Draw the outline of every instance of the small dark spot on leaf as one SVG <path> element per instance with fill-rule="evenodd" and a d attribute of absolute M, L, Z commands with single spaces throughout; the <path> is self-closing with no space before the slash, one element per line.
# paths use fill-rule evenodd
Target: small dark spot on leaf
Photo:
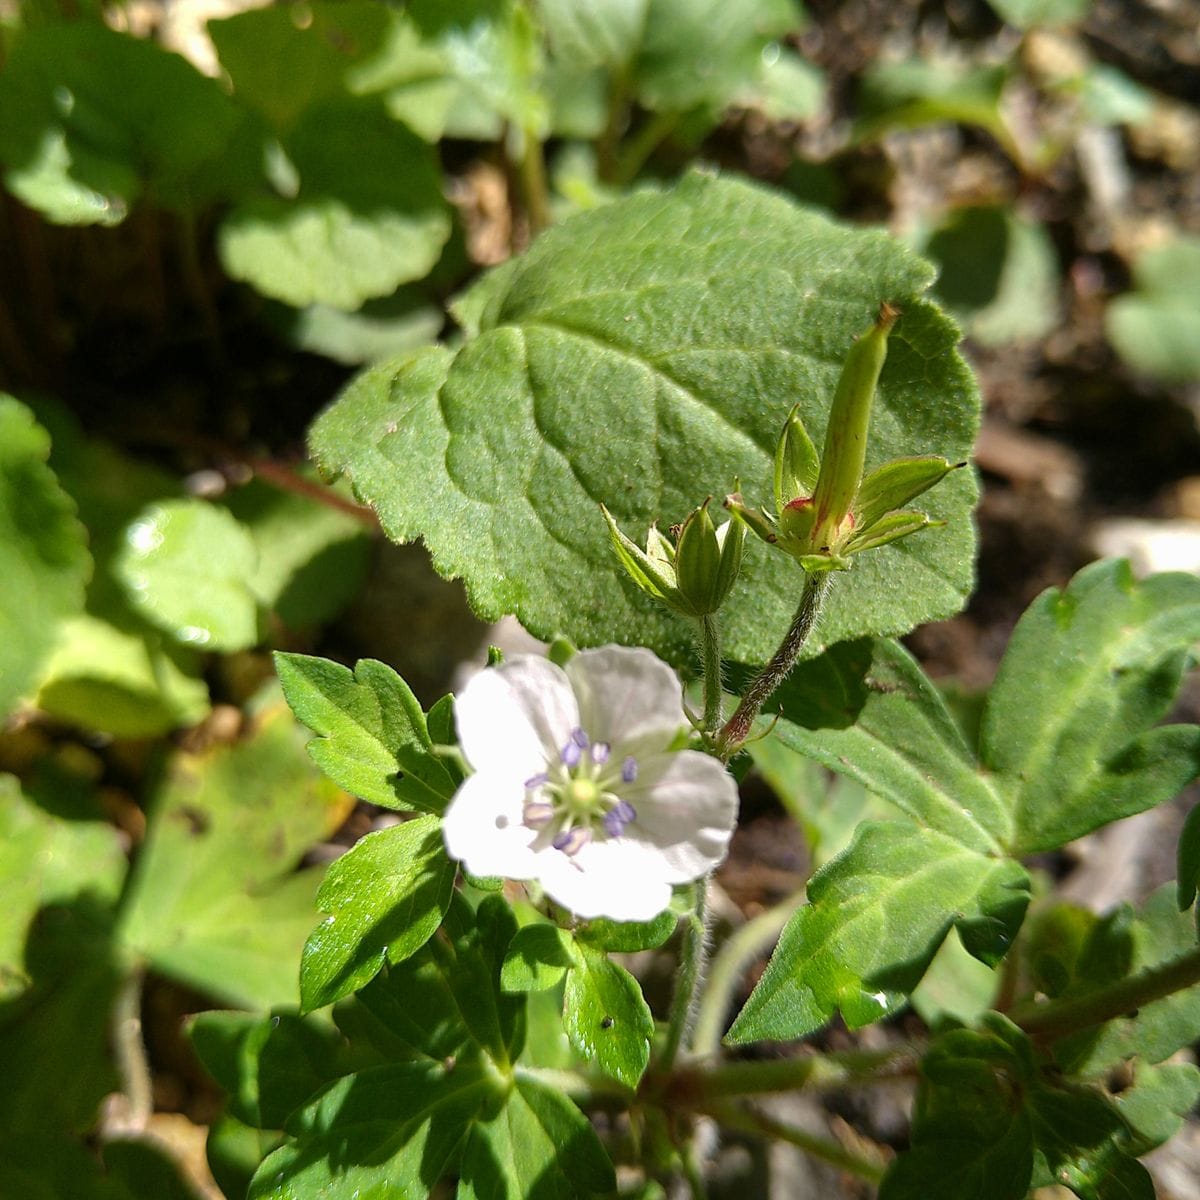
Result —
<path fill-rule="evenodd" d="M 209 815 L 200 810 L 189 807 L 182 807 L 177 810 L 177 816 L 186 823 L 192 836 L 200 836 L 207 832 L 210 826 Z"/>
<path fill-rule="evenodd" d="M 600 1023 L 602 1029 L 610 1029 L 614 1024 L 614 1019 L 610 1016 L 605 1016 Z"/>

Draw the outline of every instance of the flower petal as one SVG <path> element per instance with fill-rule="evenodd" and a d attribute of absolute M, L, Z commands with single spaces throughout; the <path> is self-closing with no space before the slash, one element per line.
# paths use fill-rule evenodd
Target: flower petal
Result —
<path fill-rule="evenodd" d="M 549 850 L 539 854 L 538 874 L 546 893 L 557 902 L 585 920 L 602 917 L 620 921 L 650 920 L 664 910 L 671 901 L 671 885 L 663 876 L 664 858 L 656 848 L 632 839 L 621 838 L 607 841 L 591 841 L 572 858 L 559 851 Z"/>
<path fill-rule="evenodd" d="M 645 841 L 664 860 L 660 872 L 671 883 L 689 882 L 709 872 L 724 858 L 737 816 L 738 806 L 737 787 L 730 773 L 716 760 L 697 751 L 685 750 L 641 759 L 636 782 L 621 789 L 621 796 L 636 808 L 637 820 L 626 829 L 626 837 Z"/>
<path fill-rule="evenodd" d="M 540 869 L 537 855 L 531 847 L 538 832 L 523 825 L 524 787 L 514 778 L 481 772 L 470 777 L 461 785 L 444 812 L 442 831 L 447 851 L 451 858 L 461 862 L 472 875 L 481 876 L 497 875 L 513 879 L 528 879 L 536 877 Z"/>
<path fill-rule="evenodd" d="M 626 746 L 633 744 L 663 748 L 686 723 L 682 700 L 682 688 L 674 671 L 647 649 L 611 645 L 581 652 L 570 659 L 565 669 L 578 700 L 580 723 L 593 740 Z"/>
<path fill-rule="evenodd" d="M 559 752 L 580 722 L 578 706 L 566 674 L 554 664 L 537 656 L 517 656 L 496 667 L 484 670 L 472 677 L 454 704 L 460 745 L 465 758 L 476 771 L 516 776 L 523 780 L 543 771 L 548 761 L 556 760 Z"/>

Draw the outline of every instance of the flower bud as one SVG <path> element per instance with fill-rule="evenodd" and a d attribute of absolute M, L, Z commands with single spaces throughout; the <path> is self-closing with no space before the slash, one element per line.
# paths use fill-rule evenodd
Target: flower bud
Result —
<path fill-rule="evenodd" d="M 716 528 L 707 509 L 707 501 L 692 512 L 678 528 L 677 540 L 674 545 L 653 526 L 648 533 L 646 552 L 641 551 L 617 526 L 610 513 L 602 506 L 615 553 L 627 572 L 639 588 L 682 615 L 694 619 L 716 612 L 729 594 L 740 570 L 745 531 L 740 522 L 730 521 Z"/>

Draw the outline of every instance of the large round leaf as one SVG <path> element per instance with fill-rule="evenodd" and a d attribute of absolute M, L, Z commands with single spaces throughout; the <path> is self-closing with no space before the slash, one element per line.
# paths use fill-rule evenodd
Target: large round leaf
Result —
<path fill-rule="evenodd" d="M 885 233 L 845 228 L 756 186 L 695 174 L 670 191 L 647 191 L 565 222 L 472 288 L 455 307 L 468 336 L 456 351 L 430 346 L 360 375 L 311 430 L 311 449 L 326 471 L 346 473 L 395 540 L 424 539 L 441 574 L 464 577 L 475 609 L 488 618 L 511 611 L 541 637 L 564 631 L 581 644 L 638 641 L 680 661 L 689 652 L 691 631 L 653 605 L 618 573 L 598 507 L 604 502 L 633 537 L 680 520 L 707 496 L 724 496 L 739 481 L 752 503 L 768 500 L 775 443 L 788 409 L 797 401 L 818 444 L 844 356 L 885 299 L 905 311 L 892 336 L 876 406 L 867 467 L 893 456 L 932 453 L 962 460 L 969 453 L 978 417 L 978 395 L 951 321 L 922 297 L 934 272 Z M 920 502 L 947 525 L 862 556 L 836 584 L 812 646 L 869 633 L 895 634 L 959 610 L 972 582 L 974 478 L 956 471 Z M 760 661 L 772 651 L 797 602 L 803 575 L 792 559 L 756 543 L 725 611 L 730 656 Z"/>

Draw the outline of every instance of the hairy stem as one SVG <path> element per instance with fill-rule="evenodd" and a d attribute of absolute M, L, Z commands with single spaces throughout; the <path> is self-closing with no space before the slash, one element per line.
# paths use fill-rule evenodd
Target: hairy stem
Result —
<path fill-rule="evenodd" d="M 830 571 L 807 572 L 800 601 L 790 626 L 775 654 L 751 682 L 734 714 L 720 732 L 717 743 L 726 761 L 745 741 L 764 703 L 786 678 L 815 625 L 830 585 Z"/>
<path fill-rule="evenodd" d="M 662 1073 L 670 1072 L 681 1048 L 685 1044 L 690 1028 L 697 988 L 703 974 L 707 944 L 707 894 L 709 883 L 707 876 L 697 883 L 697 896 L 695 908 L 688 918 L 684 934 L 680 965 L 668 1020 L 668 1027 L 657 1065 Z"/>
<path fill-rule="evenodd" d="M 749 1106 L 730 1104 L 723 1104 L 712 1107 L 710 1114 L 725 1128 L 784 1142 L 794 1145 L 808 1154 L 876 1185 L 883 1179 L 885 1167 L 882 1162 L 853 1152 L 832 1139 L 811 1133 L 805 1130 L 778 1120 Z"/>
<path fill-rule="evenodd" d="M 700 617 L 700 623 L 703 665 L 704 711 L 704 734 L 709 737 L 715 736 L 721 724 L 722 713 L 721 662 L 719 620 L 716 612 Z"/>
<path fill-rule="evenodd" d="M 738 984 L 748 966 L 773 944 L 787 921 L 804 899 L 804 892 L 798 892 L 783 902 L 759 914 L 730 936 L 712 960 L 707 983 L 699 1002 L 692 1047 L 695 1056 L 715 1055 L 719 1048 L 725 1020 Z"/>
<path fill-rule="evenodd" d="M 1200 984 L 1200 946 L 1179 958 L 1123 979 L 1087 995 L 1039 1004 L 1023 1004 L 1009 1013 L 1009 1017 L 1035 1042 L 1048 1044 L 1062 1037 L 1132 1013 L 1147 1004 Z"/>

